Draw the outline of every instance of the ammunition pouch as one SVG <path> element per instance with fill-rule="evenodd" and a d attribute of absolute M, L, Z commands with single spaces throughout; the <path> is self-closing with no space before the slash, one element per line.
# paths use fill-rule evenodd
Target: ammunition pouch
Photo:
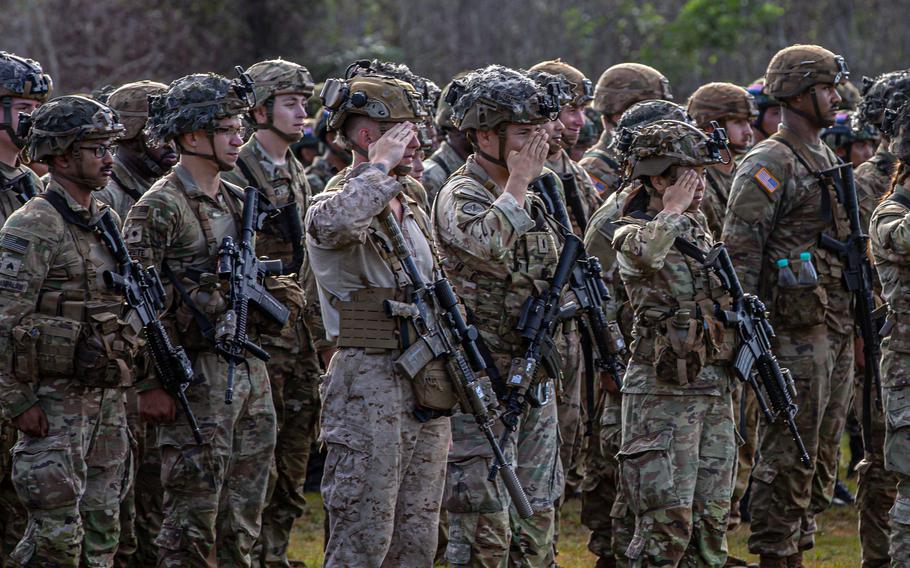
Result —
<path fill-rule="evenodd" d="M 83 323 L 66 318 L 39 314 L 30 314 L 22 319 L 12 330 L 13 352 L 13 375 L 22 382 L 36 382 L 40 378 L 52 379 L 73 376 L 76 351 L 80 339 L 85 333 L 85 327 Z"/>
<path fill-rule="evenodd" d="M 818 284 L 787 287 L 776 286 L 774 294 L 774 324 L 782 328 L 797 329 L 824 324 L 828 303 L 827 293 L 824 287 Z"/>
<path fill-rule="evenodd" d="M 692 315 L 691 310 L 678 310 L 674 315 L 663 317 L 655 321 L 646 315 L 638 319 L 635 326 L 635 339 L 632 345 L 632 359 L 637 362 L 655 367 L 658 380 L 685 386 L 691 381 L 696 380 L 707 361 L 707 350 L 704 335 L 705 331 L 703 322 Z"/>

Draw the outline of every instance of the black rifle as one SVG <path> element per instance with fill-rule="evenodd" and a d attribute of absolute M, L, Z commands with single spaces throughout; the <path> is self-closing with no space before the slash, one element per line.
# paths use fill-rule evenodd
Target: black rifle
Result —
<path fill-rule="evenodd" d="M 582 247 L 578 260 L 572 268 L 569 286 L 576 297 L 579 312 L 586 317 L 581 323 L 582 345 L 585 357 L 586 373 L 586 392 L 588 416 L 586 426 L 586 436 L 593 432 L 595 395 L 594 390 L 595 370 L 610 374 L 617 388 L 622 388 L 621 378 L 626 368 L 619 355 L 625 350 L 625 343 L 617 325 L 607 321 L 604 307 L 611 297 L 603 281 L 602 266 L 598 258 L 588 255 Z M 559 195 L 553 174 L 548 173 L 538 178 L 532 185 L 534 190 L 541 195 L 550 214 L 556 219 L 564 238 L 573 235 L 567 210 Z M 575 194 L 578 209 L 572 209 L 580 226 L 586 226 L 574 177 L 570 174 L 562 177 L 564 184 L 568 176 L 572 190 L 565 186 L 567 199 L 571 192 Z"/>
<path fill-rule="evenodd" d="M 197 421 L 189 405 L 185 392 L 188 387 L 199 382 L 195 379 L 192 365 L 184 349 L 173 345 L 169 336 L 158 316 L 165 304 L 165 291 L 155 267 L 143 268 L 139 262 L 131 259 L 118 227 L 110 213 L 106 211 L 100 218 L 98 226 L 100 235 L 111 251 L 117 264 L 117 271 L 104 270 L 103 277 L 107 286 L 123 293 L 128 306 L 138 314 L 146 341 L 146 350 L 153 363 L 162 387 L 177 400 L 188 421 L 197 444 L 204 444 Z"/>
<path fill-rule="evenodd" d="M 263 283 L 264 276 L 282 273 L 282 264 L 280 260 L 260 259 L 256 257 L 254 239 L 256 231 L 262 229 L 262 223 L 267 215 L 259 210 L 259 191 L 253 186 L 245 188 L 242 224 L 239 245 L 229 236 L 224 238 L 220 247 L 217 272 L 220 277 L 229 281 L 229 300 L 232 306 L 227 315 L 228 321 L 234 318 L 232 335 L 219 341 L 215 349 L 228 363 L 227 385 L 224 404 L 232 404 L 234 373 L 237 362 L 246 362 L 245 351 L 264 361 L 269 360 L 269 354 L 248 338 L 249 303 L 253 302 L 256 306 L 278 324 L 284 325 L 290 316 L 289 310 L 270 294 Z"/>
<path fill-rule="evenodd" d="M 435 356 L 443 358 L 456 391 L 462 412 L 472 414 L 481 431 L 487 439 L 494 455 L 494 470 L 499 472 L 515 507 L 522 519 L 534 515 L 531 505 L 513 469 L 506 459 L 501 445 L 497 443 L 492 428 L 496 417 L 488 408 L 488 402 L 481 384 L 474 372 L 474 368 L 485 368 L 485 363 L 476 343 L 478 332 L 473 326 L 468 326 L 458 308 L 458 301 L 450 282 L 444 276 L 435 281 L 431 292 L 406 245 L 399 223 L 392 212 L 387 208 L 379 215 L 392 240 L 394 250 L 411 282 L 410 299 L 418 314 L 412 320 L 422 340 L 428 345 L 437 344 Z M 442 314 L 441 318 L 436 318 L 435 313 Z M 471 363 L 466 359 L 465 354 L 471 359 Z"/>
<path fill-rule="evenodd" d="M 717 243 L 708 254 L 692 254 L 683 250 L 684 254 L 697 257 L 702 256 L 704 266 L 713 269 L 732 298 L 731 310 L 722 310 L 717 306 L 718 316 L 727 327 L 735 329 L 739 345 L 733 361 L 734 370 L 741 381 L 748 383 L 754 392 L 762 412 L 769 424 L 780 418 L 784 419 L 797 447 L 800 459 L 805 466 L 809 467 L 811 462 L 794 420 L 799 408 L 794 401 L 796 393 L 792 378 L 788 369 L 782 369 L 772 351 L 771 342 L 775 335 L 772 327 L 767 318 L 765 306 L 756 296 L 744 293 L 728 253 L 723 243 Z M 753 371 L 757 372 L 762 384 L 759 384 Z M 683 248 L 677 238 L 677 248 Z"/>
<path fill-rule="evenodd" d="M 572 212 L 572 217 L 576 223 L 582 236 L 585 234 L 587 227 L 587 218 L 585 217 L 583 201 L 579 192 L 575 176 L 572 172 L 559 176 L 563 186 L 567 203 Z"/>
<path fill-rule="evenodd" d="M 854 317 L 863 341 L 864 375 L 863 392 L 863 439 L 867 452 L 872 448 L 872 401 L 875 400 L 879 408 L 881 404 L 880 345 L 879 327 L 875 325 L 873 314 L 875 310 L 873 269 L 867 253 L 869 237 L 862 225 L 854 180 L 852 163 L 844 163 L 820 172 L 821 176 L 830 178 L 835 188 L 837 199 L 844 207 L 850 223 L 850 233 L 843 242 L 824 234 L 820 235 L 819 246 L 824 249 L 836 253 L 843 263 L 843 282 L 848 291 L 852 292 L 854 303 Z"/>
<path fill-rule="evenodd" d="M 37 190 L 34 186 L 30 172 L 25 172 L 3 183 L 0 187 L 0 192 L 11 191 L 15 194 L 18 200 L 23 204 L 38 194 Z"/>
<path fill-rule="evenodd" d="M 500 442 L 501 447 L 507 446 L 510 435 L 517 429 L 518 422 L 527 405 L 527 394 L 532 385 L 537 370 L 544 358 L 544 351 L 555 351 L 553 339 L 559 321 L 573 317 L 577 309 L 577 305 L 562 307 L 560 303 L 563 289 L 568 282 L 577 260 L 583 249 L 582 241 L 570 233 L 566 238 L 553 276 L 550 280 L 547 292 L 541 297 L 531 296 L 524 302 L 516 329 L 520 332 L 526 343 L 526 348 L 523 357 L 513 357 L 506 382 L 507 392 L 504 402 L 504 410 L 500 418 L 506 428 Z M 558 373 L 560 369 L 548 369 L 550 375 Z M 491 470 L 490 476 L 495 476 L 495 470 Z"/>

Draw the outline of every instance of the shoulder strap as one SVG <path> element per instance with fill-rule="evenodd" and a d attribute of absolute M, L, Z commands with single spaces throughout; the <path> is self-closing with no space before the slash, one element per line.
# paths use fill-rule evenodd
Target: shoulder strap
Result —
<path fill-rule="evenodd" d="M 594 149 L 590 149 L 585 153 L 584 157 L 591 157 L 599 159 L 604 162 L 608 165 L 615 170 L 618 170 L 620 166 L 617 162 L 604 152 L 600 150 Z"/>
<path fill-rule="evenodd" d="M 893 193 L 887 198 L 898 203 L 906 208 L 910 209 L 910 198 L 904 195 L 896 193 Z"/>
<path fill-rule="evenodd" d="M 434 154 L 429 158 L 434 162 L 443 170 L 447 178 L 451 175 L 451 171 L 440 155 Z"/>
<path fill-rule="evenodd" d="M 827 180 L 825 180 L 820 171 L 811 167 L 808 162 L 786 138 L 778 133 L 773 138 L 781 143 L 791 151 L 804 168 L 817 178 L 820 184 L 822 191 L 821 197 L 822 201 L 820 215 L 821 220 L 825 222 L 831 222 L 833 219 L 833 213 L 831 201 Z"/>
<path fill-rule="evenodd" d="M 237 165 L 243 174 L 246 179 L 248 185 L 261 189 L 258 184 L 254 175 L 251 169 L 248 164 L 247 165 L 243 159 L 238 159 Z"/>
<path fill-rule="evenodd" d="M 67 204 L 65 198 L 58 193 L 49 191 L 39 194 L 37 197 L 44 199 L 60 214 L 64 221 L 70 224 L 75 225 L 87 231 L 95 231 L 98 224 L 91 224 L 87 223 L 74 212 Z"/>
<path fill-rule="evenodd" d="M 123 191 L 130 197 L 135 201 L 137 201 L 141 198 L 141 194 L 133 188 L 124 183 L 117 175 L 116 173 L 112 173 L 112 178 Z"/>

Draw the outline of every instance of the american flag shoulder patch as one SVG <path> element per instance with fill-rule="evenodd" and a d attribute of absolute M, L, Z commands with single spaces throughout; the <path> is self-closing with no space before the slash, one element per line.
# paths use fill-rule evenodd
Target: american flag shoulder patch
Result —
<path fill-rule="evenodd" d="M 9 233 L 6 233 L 0 239 L 0 248 L 7 249 L 23 256 L 26 252 L 29 244 L 29 240 Z"/>
<path fill-rule="evenodd" d="M 769 194 L 773 194 L 780 186 L 780 182 L 763 166 L 754 176 L 755 179 L 762 188 Z"/>

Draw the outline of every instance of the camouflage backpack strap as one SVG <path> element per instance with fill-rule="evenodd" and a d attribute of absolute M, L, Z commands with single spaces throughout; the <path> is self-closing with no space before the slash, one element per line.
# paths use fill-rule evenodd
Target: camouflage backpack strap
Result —
<path fill-rule="evenodd" d="M 820 168 L 814 168 L 804 156 L 796 149 L 797 140 L 791 138 L 792 135 L 786 130 L 779 130 L 772 138 L 782 144 L 789 149 L 804 168 L 817 178 L 822 189 L 821 196 L 821 206 L 820 217 L 823 222 L 833 222 L 834 218 L 829 186 L 829 182 L 821 173 Z M 836 163 L 841 163 L 840 159 L 835 156 Z"/>
<path fill-rule="evenodd" d="M 134 188 L 125 183 L 117 174 L 116 172 L 112 172 L 111 176 L 113 180 L 118 186 L 122 191 L 135 201 L 137 201 L 141 198 L 141 194 Z"/>
<path fill-rule="evenodd" d="M 46 201 L 52 206 L 63 219 L 68 226 L 76 226 L 83 230 L 97 234 L 100 230 L 98 220 L 93 223 L 87 223 L 74 212 L 67 204 L 65 198 L 55 191 L 48 191 L 38 195 L 37 197 Z M 89 296 L 89 272 L 93 270 L 93 264 L 88 260 L 89 252 L 83 249 L 83 244 L 80 238 L 76 235 L 71 235 L 81 258 L 86 269 L 83 274 L 83 285 L 84 299 L 87 300 Z"/>

